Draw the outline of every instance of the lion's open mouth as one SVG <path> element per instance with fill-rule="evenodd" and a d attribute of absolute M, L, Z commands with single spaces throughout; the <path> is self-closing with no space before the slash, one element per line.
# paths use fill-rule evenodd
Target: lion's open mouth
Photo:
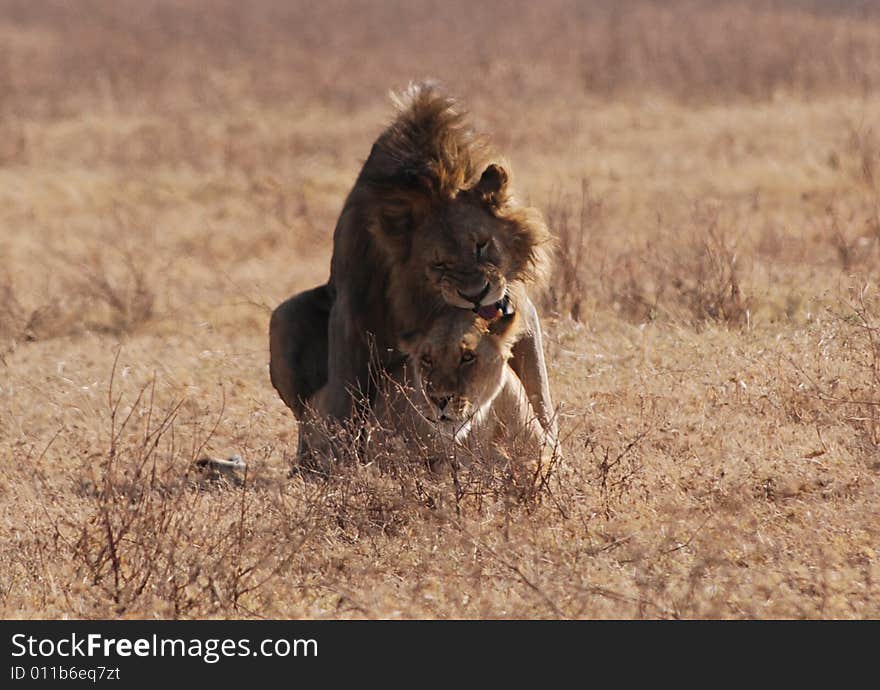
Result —
<path fill-rule="evenodd" d="M 509 315 L 513 313 L 513 309 L 510 303 L 509 296 L 505 294 L 502 299 L 492 304 L 486 305 L 482 305 L 473 309 L 476 314 L 488 322 L 492 322 L 498 318 Z"/>

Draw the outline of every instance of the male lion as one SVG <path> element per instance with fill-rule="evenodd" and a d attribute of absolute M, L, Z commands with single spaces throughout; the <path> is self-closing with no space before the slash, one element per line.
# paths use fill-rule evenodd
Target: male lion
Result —
<path fill-rule="evenodd" d="M 275 309 L 270 324 L 270 372 L 273 385 L 300 421 L 305 418 L 305 402 L 326 385 L 319 412 L 332 420 L 349 421 L 375 397 L 376 371 L 389 371 L 404 358 L 397 348 L 401 333 L 422 331 L 446 305 L 471 310 L 493 312 L 512 288 L 536 284 L 547 273 L 550 235 L 538 211 L 518 204 L 511 193 L 506 170 L 494 160 L 486 142 L 469 129 L 452 99 L 440 95 L 433 84 L 412 85 L 397 101 L 399 111 L 392 125 L 377 139 L 343 207 L 335 232 L 330 274 L 327 284 L 294 296 Z M 517 307 L 522 323 L 521 336 L 513 348 L 512 367 L 519 377 L 544 429 L 555 442 L 556 428 L 542 344 L 541 328 L 533 302 L 524 294 Z"/>

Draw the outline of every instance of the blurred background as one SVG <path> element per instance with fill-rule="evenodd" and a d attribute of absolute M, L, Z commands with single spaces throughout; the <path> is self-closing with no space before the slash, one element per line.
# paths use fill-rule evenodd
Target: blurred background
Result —
<path fill-rule="evenodd" d="M 0 6 L 2 21 L 2 61 L 3 111 L 5 115 L 55 117 L 87 112 L 184 114 L 208 108 L 215 111 L 307 103 L 356 108 L 382 101 L 389 85 L 404 84 L 417 75 L 436 75 L 471 103 L 489 102 L 501 111 L 539 101 L 664 97 L 693 102 L 769 99 L 781 93 L 807 95 L 869 92 L 878 85 L 877 5 L 869 0 L 611 1 L 489 2 L 359 2 L 334 0 L 319 3 L 203 1 L 27 1 L 4 0 Z"/>

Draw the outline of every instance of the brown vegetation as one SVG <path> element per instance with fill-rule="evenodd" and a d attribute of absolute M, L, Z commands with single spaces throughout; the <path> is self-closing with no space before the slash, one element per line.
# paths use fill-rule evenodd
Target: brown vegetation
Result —
<path fill-rule="evenodd" d="M 877 281 L 880 272 L 880 18 L 867 2 L 649 0 L 502 4 L 215 2 L 34 2 L 0 0 L 0 612 L 7 617 L 872 617 L 880 616 L 880 310 Z M 441 78 L 510 160 L 523 200 L 544 209 L 558 243 L 557 270 L 542 302 L 550 374 L 559 408 L 565 460 L 523 493 L 503 471 L 476 463 L 438 474 L 395 453 L 372 464 L 344 463 L 327 480 L 287 475 L 296 437 L 296 423 L 269 383 L 267 326 L 271 309 L 288 295 L 326 280 L 332 229 L 346 193 L 389 113 L 388 90 L 427 75 Z M 235 454 L 248 463 L 239 483 L 194 474 L 193 460 Z"/>

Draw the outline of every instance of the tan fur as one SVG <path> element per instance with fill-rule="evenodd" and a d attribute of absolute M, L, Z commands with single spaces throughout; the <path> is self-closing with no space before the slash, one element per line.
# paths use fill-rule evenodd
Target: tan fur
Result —
<path fill-rule="evenodd" d="M 552 445 L 537 419 L 520 381 L 508 364 L 512 346 L 519 334 L 520 323 L 516 315 L 500 319 L 490 324 L 473 313 L 462 310 L 447 310 L 423 333 L 409 335 L 400 347 L 408 353 L 407 363 L 391 374 L 386 385 L 381 388 L 374 407 L 375 422 L 379 430 L 371 436 L 380 446 L 393 437 L 401 437 L 420 453 L 436 457 L 450 453 L 450 446 L 457 445 L 485 455 L 506 457 L 514 445 L 529 458 L 521 458 L 531 465 L 552 452 Z"/>

